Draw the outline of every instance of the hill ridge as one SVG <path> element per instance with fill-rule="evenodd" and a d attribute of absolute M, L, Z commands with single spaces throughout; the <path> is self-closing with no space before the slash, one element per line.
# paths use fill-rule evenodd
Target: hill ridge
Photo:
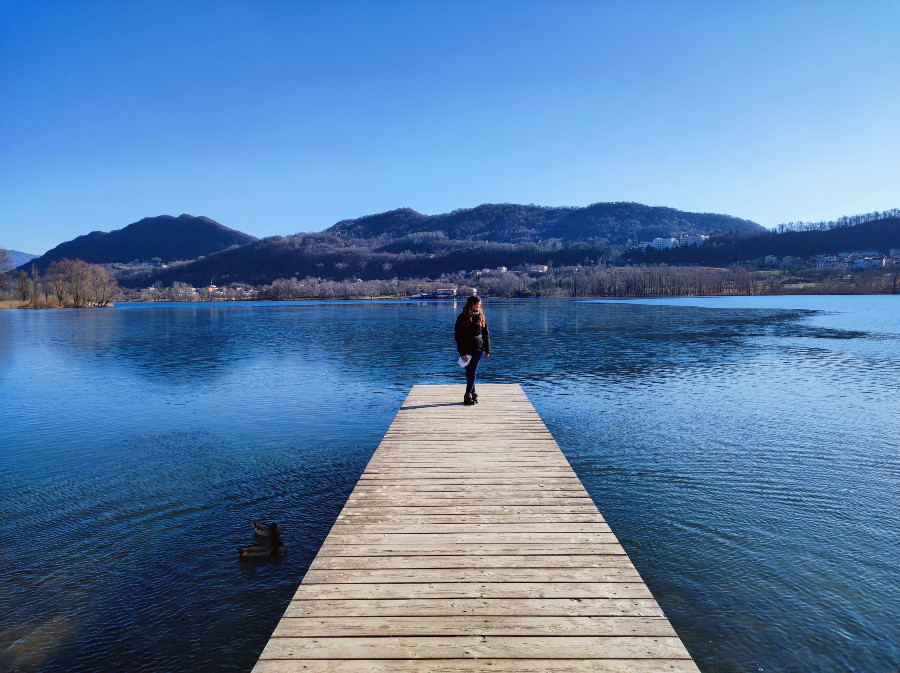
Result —
<path fill-rule="evenodd" d="M 245 245 L 258 239 L 253 236 L 227 227 L 205 216 L 182 214 L 178 216 L 166 215 L 147 217 L 110 232 L 94 231 L 61 244 L 31 262 L 42 272 L 53 262 L 64 258 L 81 259 L 87 262 L 105 264 L 149 261 L 156 258 L 165 263 L 180 260 L 191 260 L 223 250 L 235 245 Z"/>
<path fill-rule="evenodd" d="M 746 234 L 766 231 L 760 224 L 730 216 L 705 213 L 692 213 L 671 208 L 627 202 L 593 204 L 586 207 L 553 207 L 513 204 L 486 204 L 435 215 L 425 215 L 407 207 L 340 221 L 321 232 L 269 237 L 174 268 L 129 273 L 119 281 L 132 287 L 145 286 L 157 281 L 167 284 L 178 281 L 192 284 L 242 282 L 256 284 L 271 283 L 274 279 L 311 276 L 338 280 L 436 276 L 465 269 L 532 264 L 576 264 L 614 258 L 632 242 L 658 236 L 676 236 L 681 233 L 710 233 L 714 231 L 736 231 Z"/>

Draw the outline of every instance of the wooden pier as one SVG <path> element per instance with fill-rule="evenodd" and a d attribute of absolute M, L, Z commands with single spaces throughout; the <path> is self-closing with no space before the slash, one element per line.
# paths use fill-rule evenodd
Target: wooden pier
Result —
<path fill-rule="evenodd" d="M 463 407 L 460 385 L 422 385 L 413 387 L 322 546 L 254 668 L 254 673 L 389 671 L 411 673 L 466 671 L 585 673 L 697 673 L 693 661 L 519 385 L 479 385 L 480 405 Z"/>

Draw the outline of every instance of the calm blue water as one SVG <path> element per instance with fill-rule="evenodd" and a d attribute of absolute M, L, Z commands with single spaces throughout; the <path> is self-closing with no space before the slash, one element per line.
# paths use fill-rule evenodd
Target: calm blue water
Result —
<path fill-rule="evenodd" d="M 459 307 L 449 303 L 311 303 L 124 305 L 104 311 L 0 311 L 0 467 L 4 479 L 0 513 L 8 531 L 0 552 L 0 670 L 35 671 L 249 671 L 359 475 L 413 383 L 460 382 L 450 330 Z M 900 490 L 900 296 L 739 298 L 619 302 L 556 300 L 485 300 L 494 353 L 482 371 L 484 381 L 521 383 L 700 666 L 706 672 L 801 671 L 886 673 L 900 670 L 898 494 Z M 251 539 L 252 519 L 279 520 L 289 550 L 279 562 L 238 562 L 234 547 Z"/>

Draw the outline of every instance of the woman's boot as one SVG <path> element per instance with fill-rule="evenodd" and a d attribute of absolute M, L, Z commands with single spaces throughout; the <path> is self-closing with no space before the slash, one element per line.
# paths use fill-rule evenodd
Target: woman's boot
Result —
<path fill-rule="evenodd" d="M 464 396 L 464 402 L 463 400 L 464 405 L 474 405 L 475 403 L 472 398 L 473 397 L 469 394 L 467 392 Z"/>

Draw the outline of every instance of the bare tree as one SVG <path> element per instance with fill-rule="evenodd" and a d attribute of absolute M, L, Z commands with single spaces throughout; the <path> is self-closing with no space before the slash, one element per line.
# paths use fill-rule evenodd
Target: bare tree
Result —
<path fill-rule="evenodd" d="M 0 247 L 0 292 L 5 292 L 11 280 L 11 275 L 12 265 L 11 259 L 7 250 Z"/>
<path fill-rule="evenodd" d="M 70 273 L 73 302 L 76 307 L 84 307 L 89 305 L 91 284 L 91 276 L 88 264 L 82 260 L 78 259 L 71 262 Z"/>
<path fill-rule="evenodd" d="M 893 264 L 888 275 L 891 282 L 890 289 L 890 294 L 897 294 L 898 290 L 898 281 L 900 281 L 900 264 Z"/>
<path fill-rule="evenodd" d="M 30 290 L 28 300 L 33 307 L 37 307 L 40 297 L 40 289 L 41 279 L 39 273 L 35 264 L 31 264 L 30 280 L 31 280 L 29 291 Z"/>
<path fill-rule="evenodd" d="M 47 276 L 50 278 L 54 294 L 59 305 L 63 305 L 69 292 L 69 284 L 68 271 L 63 263 L 54 260 L 48 268 Z"/>
<path fill-rule="evenodd" d="M 21 302 L 27 302 L 31 294 L 31 280 L 28 275 L 24 271 L 20 270 L 15 277 L 15 295 Z"/>
<path fill-rule="evenodd" d="M 88 265 L 90 273 L 90 302 L 96 306 L 107 306 L 118 296 L 120 291 L 117 283 L 115 279 L 108 269 L 99 265 Z"/>
<path fill-rule="evenodd" d="M 15 296 L 23 302 L 29 302 L 32 307 L 49 306 L 65 306 L 69 302 L 76 307 L 105 306 L 109 304 L 121 293 L 114 276 L 108 269 L 100 265 L 89 264 L 79 259 L 74 260 L 65 259 L 52 262 L 47 273 L 42 278 L 33 265 L 30 276 L 23 271 L 19 271 L 15 278 Z M 41 291 L 45 300 L 41 303 Z"/>

